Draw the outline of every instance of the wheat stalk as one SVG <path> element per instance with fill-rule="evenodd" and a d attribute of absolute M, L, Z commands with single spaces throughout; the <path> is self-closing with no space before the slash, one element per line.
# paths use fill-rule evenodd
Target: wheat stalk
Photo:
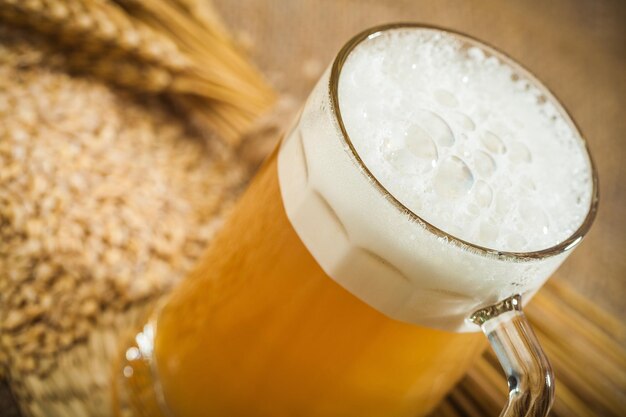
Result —
<path fill-rule="evenodd" d="M 211 11 L 189 0 L 148 2 L 139 7 L 137 2 L 100 0 L 0 0 L 0 19 L 8 23 L 22 26 L 53 37 L 61 44 L 68 65 L 71 69 L 91 74 L 116 84 L 142 92 L 167 93 L 185 108 L 202 128 L 209 127 L 229 142 L 235 142 L 257 116 L 269 108 L 273 100 L 273 93 L 260 76 L 236 49 Z M 202 10 L 202 17 L 194 16 L 195 10 Z"/>
<path fill-rule="evenodd" d="M 93 54 L 112 49 L 124 57 L 150 62 L 172 71 L 179 71 L 190 67 L 190 62 L 179 50 L 174 42 L 144 24 L 133 19 L 114 3 L 101 0 L 1 0 L 0 5 L 0 12 L 5 21 L 23 26 L 53 36 L 67 47 L 74 47 L 84 53 Z"/>
<path fill-rule="evenodd" d="M 209 1 L 201 0 L 173 0 L 176 3 L 203 26 L 212 28 L 217 33 L 221 33 L 226 38 L 228 38 L 228 32 L 220 19 L 217 18 L 218 14 L 213 8 L 211 3 Z"/>
<path fill-rule="evenodd" d="M 257 115 L 269 107 L 274 100 L 274 95 L 259 75 L 250 65 L 232 41 L 207 3 L 200 3 L 195 0 L 170 0 L 166 1 L 154 0 L 114 0 L 139 19 L 162 33 L 168 33 L 185 53 L 197 61 L 204 61 L 207 65 L 194 68 L 194 73 L 198 79 L 206 80 L 218 77 L 223 84 L 234 91 L 241 92 L 241 99 L 246 101 L 247 109 Z M 219 109 L 217 113 L 227 115 L 233 109 Z"/>

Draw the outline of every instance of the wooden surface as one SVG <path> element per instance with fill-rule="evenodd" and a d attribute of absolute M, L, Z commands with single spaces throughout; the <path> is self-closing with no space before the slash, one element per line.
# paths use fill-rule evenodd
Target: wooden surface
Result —
<path fill-rule="evenodd" d="M 564 264 L 553 279 L 564 280 L 593 301 L 622 319 L 626 320 L 626 230 L 626 102 L 626 2 L 619 0 L 591 0 L 585 1 L 563 0 L 471 1 L 449 0 L 428 1 L 416 0 L 237 0 L 214 0 L 232 30 L 249 46 L 253 57 L 270 79 L 282 92 L 293 96 L 298 104 L 306 97 L 321 70 L 330 62 L 344 42 L 361 30 L 377 24 L 396 21 L 414 21 L 438 25 L 462 31 L 479 38 L 505 51 L 528 68 L 547 84 L 568 109 L 588 141 L 599 171 L 600 183 L 600 210 L 594 226 L 584 242 Z"/>

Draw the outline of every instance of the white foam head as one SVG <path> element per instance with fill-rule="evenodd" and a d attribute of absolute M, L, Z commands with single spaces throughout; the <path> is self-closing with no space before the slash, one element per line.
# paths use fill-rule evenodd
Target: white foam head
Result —
<path fill-rule="evenodd" d="M 528 300 L 568 254 L 573 244 L 544 254 L 514 255 L 499 252 L 543 250 L 565 240 L 584 222 L 592 203 L 592 171 L 584 143 L 556 100 L 535 79 L 493 51 L 459 35 L 435 29 L 410 27 L 383 30 L 349 45 L 323 75 L 307 101 L 301 115 L 283 141 L 278 157 L 278 175 L 285 211 L 297 234 L 324 271 L 352 294 L 392 318 L 447 330 L 475 331 L 479 329 L 465 320 L 474 310 L 517 293 Z"/>
<path fill-rule="evenodd" d="M 496 250 L 521 252 L 536 251 L 556 245 L 572 235 L 585 219 L 591 200 L 592 182 L 589 158 L 579 134 L 548 93 L 522 70 L 485 49 L 468 43 L 454 35 L 428 30 L 399 30 L 385 32 L 358 45 L 350 54 L 343 67 L 339 83 L 339 102 L 344 124 L 356 151 L 374 176 L 398 200 L 423 219 L 440 229 L 468 242 Z"/>

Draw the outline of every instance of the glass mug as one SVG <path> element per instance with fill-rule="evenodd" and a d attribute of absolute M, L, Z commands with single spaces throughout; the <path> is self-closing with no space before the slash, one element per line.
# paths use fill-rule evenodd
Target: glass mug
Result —
<path fill-rule="evenodd" d="M 421 219 L 389 193 L 364 164 L 345 129 L 339 105 L 338 83 L 345 61 L 356 46 L 386 31 L 405 30 L 439 31 L 498 57 L 541 89 L 577 133 L 576 128 L 558 102 L 534 77 L 501 53 L 465 35 L 423 25 L 397 24 L 372 28 L 348 41 L 315 87 L 293 127 L 263 165 L 194 272 L 182 282 L 137 335 L 132 346 L 126 350 L 119 390 L 138 416 L 284 416 L 347 417 L 354 416 L 417 417 L 429 413 L 475 361 L 486 346 L 480 328 L 486 334 L 508 377 L 510 395 L 502 416 L 546 416 L 553 400 L 554 382 L 551 368 L 521 310 L 521 294 L 527 300 L 565 259 L 589 229 L 597 210 L 597 178 L 590 158 L 592 189 L 589 210 L 577 231 L 557 245 L 541 251 L 520 253 L 492 250 L 458 239 Z M 465 294 L 454 287 L 480 281 L 485 273 L 500 280 L 491 280 L 489 292 L 477 284 L 476 294 Z M 432 282 L 444 282 L 439 288 L 432 287 Z"/>

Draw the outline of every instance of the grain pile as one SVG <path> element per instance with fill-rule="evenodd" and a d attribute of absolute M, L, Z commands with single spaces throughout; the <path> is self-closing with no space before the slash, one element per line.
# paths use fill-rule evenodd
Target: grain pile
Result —
<path fill-rule="evenodd" d="M 53 51 L 42 39 L 24 32 L 2 28 L 0 32 L 0 207 L 0 368 L 8 376 L 25 415 L 109 415 L 107 392 L 113 356 L 118 350 L 118 335 L 141 319 L 142 306 L 155 299 L 187 272 L 209 242 L 222 216 L 244 180 L 246 170 L 234 160 L 229 147 L 193 135 L 158 98 L 136 98 L 90 78 L 68 76 L 66 57 Z"/>
<path fill-rule="evenodd" d="M 94 75 L 101 79 L 134 91 L 164 94 L 179 105 L 201 131 L 211 130 L 218 131 L 220 139 L 235 145 L 258 116 L 268 110 L 274 100 L 274 93 L 231 40 L 207 0 L 0 0 L 0 22 L 38 32 L 54 40 L 57 48 L 63 51 L 67 70 Z"/>

